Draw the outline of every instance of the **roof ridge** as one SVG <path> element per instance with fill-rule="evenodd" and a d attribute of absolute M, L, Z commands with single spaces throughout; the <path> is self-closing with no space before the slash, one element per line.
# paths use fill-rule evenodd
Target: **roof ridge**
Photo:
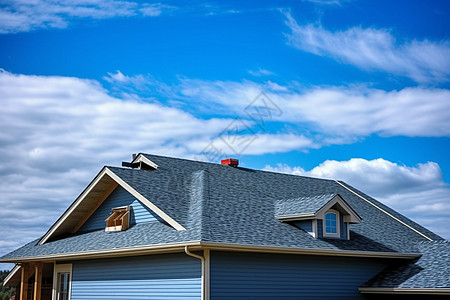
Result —
<path fill-rule="evenodd" d="M 339 181 L 337 180 L 333 180 L 337 183 L 361 199 L 365 201 L 379 210 L 387 215 L 400 223 L 410 229 L 429 240 L 429 241 L 433 241 L 433 239 L 432 239 L 423 233 L 396 217 L 384 209 L 375 204 L 371 201 L 362 196 L 351 189 Z"/>

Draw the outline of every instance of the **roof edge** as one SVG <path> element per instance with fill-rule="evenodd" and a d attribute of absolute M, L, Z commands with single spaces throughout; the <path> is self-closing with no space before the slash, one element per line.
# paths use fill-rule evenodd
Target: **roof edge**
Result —
<path fill-rule="evenodd" d="M 334 180 L 335 182 L 361 199 L 365 201 L 379 210 L 395 220 L 423 237 L 430 241 L 434 241 L 432 239 L 425 234 L 410 225 L 407 224 L 401 220 L 385 210 L 372 202 L 351 189 L 345 184 L 344 183 L 337 180 Z"/>
<path fill-rule="evenodd" d="M 8 284 L 9 282 L 20 269 L 20 265 L 15 265 L 14 267 L 9 273 L 6 277 L 3 282 L 3 286 L 9 286 Z"/>
<path fill-rule="evenodd" d="M 38 244 L 41 245 L 48 241 L 54 234 L 62 225 L 72 214 L 96 185 L 101 181 L 103 177 L 107 176 L 109 177 L 138 199 L 142 203 L 154 212 L 171 226 L 178 231 L 182 231 L 187 230 L 181 224 L 176 221 L 155 205 L 146 198 L 139 193 L 117 175 L 111 170 L 105 166 L 101 170 L 69 207 L 60 217 L 50 228 L 43 237 L 39 240 Z"/>
<path fill-rule="evenodd" d="M 183 252 L 185 246 L 194 247 L 194 250 L 211 249 L 209 250 L 228 251 L 254 252 L 265 253 L 294 254 L 329 256 L 356 257 L 383 258 L 390 258 L 411 260 L 420 257 L 421 253 L 408 253 L 386 252 L 337 250 L 323 249 L 311 248 L 313 249 L 270 246 L 262 246 L 242 244 L 225 243 L 205 242 L 196 240 L 194 241 L 140 246 L 92 251 L 35 256 L 5 259 L 0 259 L 0 263 L 13 263 L 33 261 L 57 261 L 71 259 L 89 259 L 115 257 L 132 256 L 161 253 L 174 252 Z"/>
<path fill-rule="evenodd" d="M 36 261 L 57 261 L 71 259 L 85 259 L 108 258 L 113 257 L 134 256 L 159 253 L 178 252 L 184 252 L 185 246 L 194 247 L 194 250 L 202 249 L 200 241 L 190 241 L 188 242 L 183 242 L 164 244 L 160 244 L 141 246 L 109 249 L 94 251 L 89 251 L 68 253 L 47 255 L 34 256 L 5 259 L 0 259 L 0 263 L 12 263 Z"/>
<path fill-rule="evenodd" d="M 201 246 L 212 250 L 231 251 L 256 252 L 269 253 L 292 254 L 317 255 L 324 256 L 335 256 L 358 257 L 385 258 L 390 258 L 405 259 L 409 260 L 417 258 L 422 255 L 419 253 L 409 253 L 387 252 L 363 251 L 337 250 L 310 248 L 312 249 L 302 248 L 283 247 L 273 246 L 264 246 L 241 244 L 226 243 L 206 242 L 201 242 Z"/>
<path fill-rule="evenodd" d="M 362 287 L 358 289 L 360 293 L 375 294 L 420 294 L 424 295 L 428 294 L 437 295 L 450 295 L 450 288 L 374 288 Z"/>

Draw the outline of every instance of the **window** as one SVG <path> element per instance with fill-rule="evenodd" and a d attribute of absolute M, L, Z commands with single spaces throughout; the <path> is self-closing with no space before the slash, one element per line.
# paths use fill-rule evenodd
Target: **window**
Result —
<path fill-rule="evenodd" d="M 72 264 L 55 264 L 54 269 L 54 280 L 53 287 L 54 295 L 53 299 L 60 300 L 70 300 L 71 294 L 71 286 Z"/>
<path fill-rule="evenodd" d="M 323 236 L 326 237 L 340 237 L 339 218 L 339 212 L 335 210 L 331 209 L 326 213 L 325 212 L 325 216 L 323 224 Z"/>
<path fill-rule="evenodd" d="M 70 273 L 58 273 L 58 279 L 57 296 L 57 300 L 69 300 L 69 296 L 70 288 L 69 290 L 70 282 Z"/>

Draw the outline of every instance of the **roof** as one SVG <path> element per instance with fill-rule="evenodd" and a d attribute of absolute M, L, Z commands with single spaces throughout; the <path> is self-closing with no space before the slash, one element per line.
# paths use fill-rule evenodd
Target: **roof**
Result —
<path fill-rule="evenodd" d="M 443 240 L 439 236 L 343 182 L 263 171 L 162 156 L 142 154 L 159 167 L 152 170 L 144 170 L 115 167 L 105 167 L 112 176 L 143 197 L 185 230 L 178 230 L 167 223 L 154 222 L 136 225 L 124 232 L 108 233 L 102 230 L 86 233 L 69 233 L 56 239 L 50 239 L 41 245 L 34 241 L 2 257 L 0 261 L 19 261 L 25 258 L 49 255 L 63 255 L 67 253 L 81 253 L 114 249 L 190 242 L 195 241 L 269 247 L 280 247 L 294 249 L 311 249 L 341 251 L 370 251 L 392 253 L 418 253 L 418 243 L 429 240 Z M 320 205 L 321 195 L 336 195 L 338 193 L 362 218 L 361 223 L 350 225 L 351 240 L 317 239 L 294 226 L 280 221 L 275 217 L 276 203 L 281 200 L 297 199 L 304 202 L 306 208 Z M 84 201 L 94 201 L 94 197 L 86 197 Z M 71 206 L 66 213 L 70 213 Z M 65 220 L 60 220 L 64 225 Z"/>
<path fill-rule="evenodd" d="M 392 289 L 397 291 L 415 289 L 432 289 L 447 288 L 450 295 L 450 241 L 441 240 L 439 241 L 423 242 L 418 245 L 419 250 L 422 256 L 414 261 L 401 263 L 397 265 L 391 266 L 364 284 L 362 288 L 373 288 L 368 290 L 376 291 L 378 289 Z"/>
<path fill-rule="evenodd" d="M 352 223 L 360 223 L 362 218 L 345 202 L 339 194 L 328 194 L 326 195 L 320 195 L 283 200 L 277 200 L 275 203 L 275 214 L 277 219 L 285 221 L 304 220 L 314 218 L 323 218 L 323 214 L 331 208 L 336 208 L 350 217 L 348 220 Z"/>
<path fill-rule="evenodd" d="M 277 200 L 276 203 L 276 215 L 279 216 L 287 215 L 304 214 L 313 214 L 317 212 L 321 208 L 334 198 L 337 194 L 327 194 L 325 195 L 319 195 L 303 197 L 291 199 Z"/>

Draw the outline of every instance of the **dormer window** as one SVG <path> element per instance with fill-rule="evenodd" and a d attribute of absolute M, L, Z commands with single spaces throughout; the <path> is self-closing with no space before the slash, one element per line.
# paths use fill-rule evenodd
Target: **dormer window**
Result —
<path fill-rule="evenodd" d="M 112 211 L 111 215 L 105 220 L 106 222 L 106 226 L 105 231 L 109 232 L 110 231 L 123 231 L 128 229 L 130 224 L 130 214 L 131 208 L 130 206 L 127 206 L 123 207 L 113 208 Z"/>
<path fill-rule="evenodd" d="M 311 235 L 315 238 L 323 238 L 350 239 L 350 224 L 356 224 L 361 222 L 361 218 L 343 198 L 338 194 L 326 194 L 314 196 L 289 199 L 283 199 L 276 202 L 275 210 L 276 218 L 282 222 L 286 222 L 303 230 Z"/>
<path fill-rule="evenodd" d="M 335 237 L 339 238 L 340 237 L 339 218 L 339 212 L 333 209 L 329 209 L 327 213 L 325 213 L 325 217 L 323 220 L 323 225 L 324 231 L 323 233 L 324 237 Z"/>

